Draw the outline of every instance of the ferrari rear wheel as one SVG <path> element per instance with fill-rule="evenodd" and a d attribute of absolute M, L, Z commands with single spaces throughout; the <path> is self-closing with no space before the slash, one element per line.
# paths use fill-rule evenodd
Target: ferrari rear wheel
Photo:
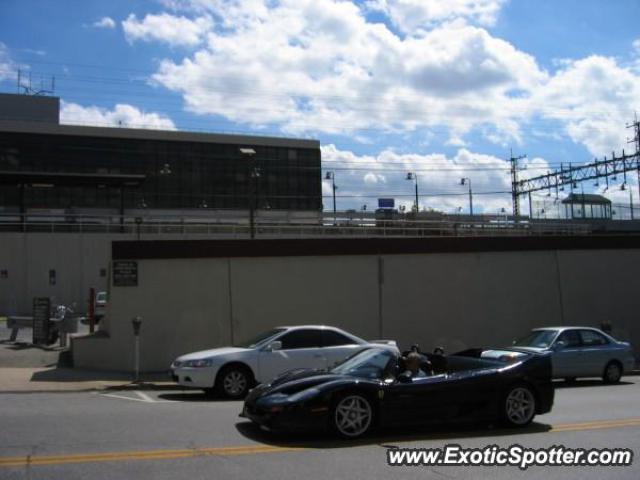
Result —
<path fill-rule="evenodd" d="M 349 438 L 355 438 L 364 435 L 370 428 L 373 422 L 373 409 L 369 400 L 365 397 L 359 394 L 350 394 L 339 399 L 336 403 L 333 409 L 331 419 L 333 428 L 339 435 Z"/>
<path fill-rule="evenodd" d="M 503 408 L 504 408 L 503 417 L 508 426 L 522 427 L 527 425 L 534 419 L 536 408 L 536 401 L 535 396 L 531 389 L 526 385 L 520 384 L 512 387 L 506 394 Z"/>

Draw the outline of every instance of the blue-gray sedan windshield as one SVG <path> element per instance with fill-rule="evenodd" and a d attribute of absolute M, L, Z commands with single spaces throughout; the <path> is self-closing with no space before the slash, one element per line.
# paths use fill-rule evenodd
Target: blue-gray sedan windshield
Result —
<path fill-rule="evenodd" d="M 338 365 L 331 370 L 332 373 L 367 378 L 381 378 L 389 362 L 393 356 L 389 351 L 380 349 L 367 349 L 347 359 L 342 363 Z"/>
<path fill-rule="evenodd" d="M 539 348 L 548 348 L 551 344 L 556 336 L 558 332 L 555 330 L 536 330 L 538 331 L 533 331 L 524 337 L 514 342 L 514 346 L 530 347 Z"/>
<path fill-rule="evenodd" d="M 256 348 L 259 344 L 263 343 L 268 340 L 286 330 L 283 328 L 276 328 L 263 333 L 259 335 L 244 342 L 239 343 L 234 345 L 235 347 L 242 348 Z"/>

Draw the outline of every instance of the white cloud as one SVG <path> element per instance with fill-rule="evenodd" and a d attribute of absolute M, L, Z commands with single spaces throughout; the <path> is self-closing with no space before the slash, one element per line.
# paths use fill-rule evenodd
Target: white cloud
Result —
<path fill-rule="evenodd" d="M 0 81 L 8 79 L 15 79 L 17 70 L 17 66 L 11 58 L 8 47 L 4 43 L 0 42 Z"/>
<path fill-rule="evenodd" d="M 97 28 L 101 28 L 112 29 L 116 27 L 116 25 L 115 21 L 111 18 L 107 16 L 106 16 L 97 21 L 92 24 L 93 27 Z"/>
<path fill-rule="evenodd" d="M 84 106 L 74 103 L 69 103 L 63 101 L 61 105 L 61 110 L 60 115 L 61 123 L 98 126 L 154 129 L 163 130 L 176 130 L 175 125 L 171 119 L 164 115 L 159 113 L 142 111 L 136 107 L 128 104 L 118 104 L 111 110 L 95 106 Z"/>
<path fill-rule="evenodd" d="M 334 169 L 339 190 L 339 209 L 358 208 L 364 203 L 375 206 L 377 197 L 395 197 L 397 206 L 404 205 L 410 209 L 414 199 L 414 183 L 406 180 L 406 172 L 418 173 L 418 180 L 421 210 L 432 208 L 449 213 L 456 211 L 459 206 L 468 211 L 468 187 L 460 185 L 461 176 L 471 178 L 474 194 L 474 212 L 497 213 L 502 207 L 511 212 L 510 188 L 510 164 L 505 160 L 489 155 L 480 154 L 461 148 L 452 158 L 442 154 L 401 154 L 387 149 L 375 155 L 358 155 L 348 150 L 342 150 L 331 144 L 322 147 L 322 156 L 325 168 Z M 522 167 L 527 167 L 523 175 L 532 176 L 547 172 L 549 163 L 540 158 L 522 161 Z M 331 195 L 330 182 L 323 182 L 323 195 Z M 380 185 L 379 178 L 384 177 L 384 184 Z"/>
<path fill-rule="evenodd" d="M 624 127 L 632 118 L 634 108 L 640 105 L 640 77 L 630 70 L 619 65 L 615 59 L 598 56 L 592 56 L 566 64 L 565 68 L 559 71 L 541 88 L 536 91 L 531 99 L 531 108 L 544 118 L 557 120 L 563 123 L 566 131 L 573 141 L 585 145 L 594 156 L 606 155 L 625 146 L 628 133 Z"/>
<path fill-rule="evenodd" d="M 382 24 L 369 23 L 359 8 L 352 3 L 329 0 L 283 0 L 271 9 L 242 10 L 241 4 L 233 8 L 216 10 L 214 1 L 209 12 L 226 25 L 241 25 L 209 31 L 207 45 L 179 63 L 166 59 L 154 77 L 156 82 L 183 94 L 188 109 L 198 114 L 221 115 L 233 121 L 253 125 L 280 124 L 283 130 L 290 133 L 313 132 L 350 133 L 365 129 L 412 130 L 419 127 L 445 125 L 452 130 L 452 136 L 460 137 L 478 124 L 493 124 L 510 138 L 519 138 L 518 126 L 511 118 L 520 99 L 512 97 L 514 91 L 528 91 L 546 80 L 547 74 L 538 67 L 533 57 L 516 49 L 507 42 L 493 37 L 483 29 L 463 24 L 441 26 L 418 37 L 400 38 Z"/>
<path fill-rule="evenodd" d="M 450 21 L 466 21 L 483 25 L 494 25 L 500 10 L 507 0 L 373 0 L 367 3 L 369 8 L 385 12 L 398 28 L 408 33 L 415 33 L 419 29 L 433 26 L 438 23 Z"/>
<path fill-rule="evenodd" d="M 275 126 L 288 134 L 341 134 L 356 138 L 371 138 L 367 131 L 406 132 L 420 129 L 426 138 L 430 131 L 445 130 L 449 135 L 449 145 L 466 146 L 470 131 L 479 131 L 487 140 L 505 147 L 523 142 L 522 128 L 560 132 L 598 156 L 624 145 L 625 124 L 640 104 L 640 71 L 611 58 L 564 59 L 554 64 L 554 73 L 539 67 L 536 58 L 479 26 L 493 23 L 505 0 L 377 0 L 366 5 L 380 10 L 397 23 L 415 20 L 422 26 L 411 33 L 397 34 L 382 23 L 368 21 L 366 8 L 344 0 L 164 0 L 164 4 L 176 14 L 147 15 L 142 21 L 130 15 L 128 39 L 160 40 L 173 45 L 180 40 L 192 50 L 180 60 L 164 59 L 151 81 L 183 96 L 187 110 L 196 114 L 221 116 L 233 122 L 254 127 Z M 204 20 L 194 34 L 184 36 L 172 23 L 181 18 L 191 27 L 198 21 L 177 16 L 180 11 Z"/>
<path fill-rule="evenodd" d="M 131 14 L 122 23 L 126 39 L 131 43 L 137 40 L 148 41 L 154 40 L 165 42 L 173 46 L 193 46 L 197 45 L 201 42 L 204 35 L 213 25 L 211 18 L 207 16 L 203 16 L 192 20 L 183 16 L 176 16 L 165 13 L 155 15 L 153 14 L 148 14 L 140 21 L 135 14 Z"/>

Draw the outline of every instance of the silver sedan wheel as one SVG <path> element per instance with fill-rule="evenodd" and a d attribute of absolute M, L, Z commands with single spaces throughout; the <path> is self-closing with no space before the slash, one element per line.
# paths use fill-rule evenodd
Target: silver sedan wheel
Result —
<path fill-rule="evenodd" d="M 535 414 L 535 398 L 530 390 L 525 387 L 516 387 L 510 391 L 506 399 L 506 415 L 509 422 L 515 425 L 525 425 L 529 423 Z"/>
<path fill-rule="evenodd" d="M 356 437 L 365 433 L 368 429 L 372 420 L 372 409 L 368 401 L 364 398 L 358 395 L 351 395 L 340 400 L 335 409 L 334 418 L 335 425 L 340 434 L 350 437 Z"/>
<path fill-rule="evenodd" d="M 243 372 L 236 370 L 231 370 L 224 376 L 223 381 L 223 388 L 225 393 L 230 396 L 237 396 L 243 393 L 247 387 L 248 381 L 247 377 Z"/>

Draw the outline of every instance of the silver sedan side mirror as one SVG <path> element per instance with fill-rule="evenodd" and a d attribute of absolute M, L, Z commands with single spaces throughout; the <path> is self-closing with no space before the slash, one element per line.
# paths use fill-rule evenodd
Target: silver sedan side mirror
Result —
<path fill-rule="evenodd" d="M 266 348 L 267 351 L 274 351 L 281 350 L 282 348 L 282 342 L 277 340 L 269 343 Z"/>
<path fill-rule="evenodd" d="M 553 349 L 556 350 L 560 350 L 566 347 L 566 342 L 562 340 L 560 340 L 556 342 L 555 343 L 553 346 Z"/>

